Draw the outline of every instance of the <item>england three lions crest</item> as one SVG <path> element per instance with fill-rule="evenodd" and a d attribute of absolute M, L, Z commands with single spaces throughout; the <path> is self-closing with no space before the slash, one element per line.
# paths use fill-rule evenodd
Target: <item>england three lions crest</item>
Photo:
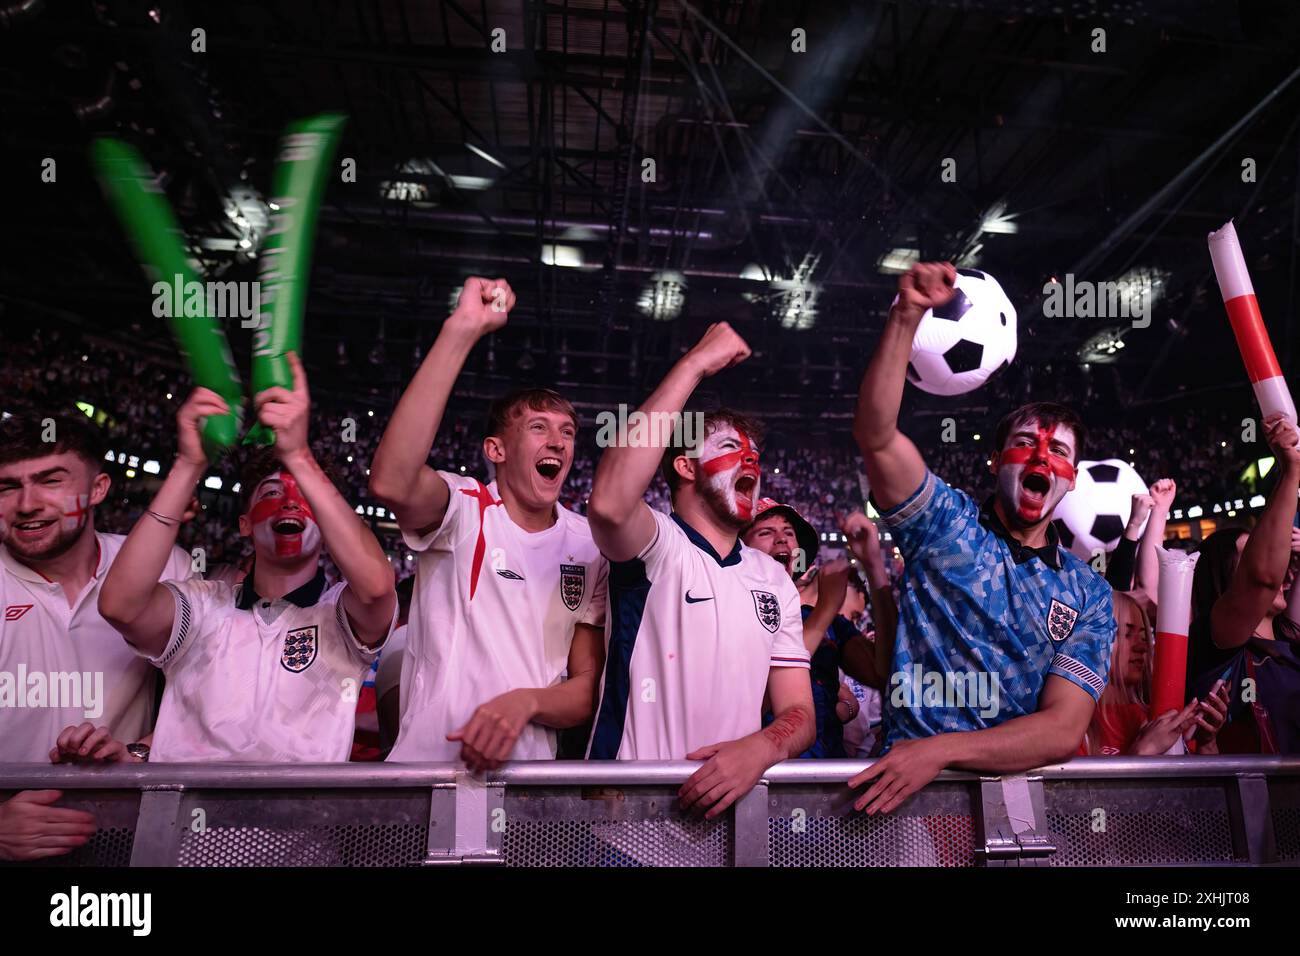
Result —
<path fill-rule="evenodd" d="M 1065 640 L 1072 632 L 1078 617 L 1079 611 L 1053 598 L 1051 602 L 1047 618 L 1048 631 L 1052 640 L 1058 643 Z"/>
<path fill-rule="evenodd" d="M 564 604 L 570 611 L 576 611 L 582 602 L 585 590 L 585 566 L 579 565 L 561 564 L 561 591 Z"/>
<path fill-rule="evenodd" d="M 751 590 L 754 599 L 757 618 L 764 628 L 774 634 L 780 626 L 781 616 L 780 604 L 776 596 L 769 592 L 757 590 Z"/>
<path fill-rule="evenodd" d="M 295 673 L 305 670 L 315 659 L 318 649 L 318 627 L 314 625 L 288 630 L 285 638 L 281 662 L 285 669 Z"/>

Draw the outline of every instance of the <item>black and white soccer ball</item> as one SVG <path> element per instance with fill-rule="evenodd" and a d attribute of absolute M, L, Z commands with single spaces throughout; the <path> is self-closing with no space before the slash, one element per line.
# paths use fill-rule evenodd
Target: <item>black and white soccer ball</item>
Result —
<path fill-rule="evenodd" d="M 1016 312 L 1000 285 L 991 275 L 975 269 L 957 269 L 955 296 L 943 306 L 924 312 L 914 338 L 906 377 L 916 386 L 933 394 L 949 396 L 967 393 L 979 387 L 996 371 L 1013 360 L 1017 349 Z"/>
<path fill-rule="evenodd" d="M 1129 519 L 1133 494 L 1148 494 L 1148 486 L 1127 462 L 1119 459 L 1109 459 L 1101 461 L 1079 461 L 1076 487 L 1063 498 L 1055 510 L 1055 523 L 1063 545 L 1080 558 L 1090 561 L 1097 552 L 1109 552 L 1117 546 Z"/>

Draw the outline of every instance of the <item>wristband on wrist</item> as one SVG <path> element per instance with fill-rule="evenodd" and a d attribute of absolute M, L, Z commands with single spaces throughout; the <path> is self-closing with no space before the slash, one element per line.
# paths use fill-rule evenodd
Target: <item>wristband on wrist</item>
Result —
<path fill-rule="evenodd" d="M 149 745 L 137 742 L 126 745 L 127 752 L 132 756 L 143 762 L 148 762 L 150 751 Z"/>

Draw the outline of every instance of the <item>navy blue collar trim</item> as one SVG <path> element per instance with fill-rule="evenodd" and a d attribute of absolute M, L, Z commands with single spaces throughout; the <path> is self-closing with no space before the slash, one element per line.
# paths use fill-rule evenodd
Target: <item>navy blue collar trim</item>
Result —
<path fill-rule="evenodd" d="M 301 608 L 314 606 L 319 600 L 326 586 L 326 579 L 322 568 L 318 567 L 315 577 L 305 584 L 285 595 L 283 599 Z M 236 608 L 243 610 L 249 610 L 262 599 L 254 590 L 254 568 L 250 567 L 249 571 L 240 586 L 236 599 Z"/>
<path fill-rule="evenodd" d="M 1016 563 L 1021 565 L 1036 556 L 1054 570 L 1060 571 L 1062 566 L 1059 550 L 1059 535 L 1054 523 L 1049 521 L 1046 531 L 1046 543 L 1042 548 L 1037 549 L 1024 545 L 1013 536 L 998 516 L 994 507 L 996 496 L 989 496 L 980 512 L 980 520 L 982 524 L 1005 542 L 1008 546 Z"/>
<path fill-rule="evenodd" d="M 680 517 L 677 513 L 673 512 L 671 517 L 685 533 L 694 545 L 710 556 L 721 566 L 726 567 L 741 563 L 741 543 L 738 537 L 734 543 L 733 547 L 725 559 L 719 556 L 711 544 L 697 531 Z"/>

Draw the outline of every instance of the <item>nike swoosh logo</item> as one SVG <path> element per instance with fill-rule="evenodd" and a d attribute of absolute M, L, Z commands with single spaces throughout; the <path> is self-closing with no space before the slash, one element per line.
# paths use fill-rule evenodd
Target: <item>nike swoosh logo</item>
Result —
<path fill-rule="evenodd" d="M 714 596 L 702 597 L 692 597 L 689 590 L 688 591 L 685 597 L 686 603 L 690 604 L 713 600 Z"/>

